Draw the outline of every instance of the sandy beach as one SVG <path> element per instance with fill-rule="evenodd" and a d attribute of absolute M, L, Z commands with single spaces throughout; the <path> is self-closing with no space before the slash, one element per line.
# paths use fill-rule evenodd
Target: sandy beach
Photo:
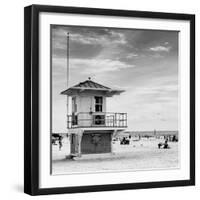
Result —
<path fill-rule="evenodd" d="M 81 155 L 83 156 L 74 160 L 66 159 L 66 157 L 69 153 L 70 148 L 69 139 L 65 137 L 63 140 L 63 146 L 60 151 L 58 145 L 52 145 L 52 174 L 55 175 L 61 174 L 82 173 L 107 172 L 105 171 L 124 171 L 145 170 L 164 169 L 179 168 L 178 142 L 169 142 L 170 149 L 158 149 L 157 145 L 159 142 L 163 142 L 163 140 L 152 138 L 148 139 L 144 138 L 138 141 L 131 141 L 129 145 L 120 145 L 119 141 L 113 142 L 112 146 L 113 150 L 113 153 L 103 154 Z"/>

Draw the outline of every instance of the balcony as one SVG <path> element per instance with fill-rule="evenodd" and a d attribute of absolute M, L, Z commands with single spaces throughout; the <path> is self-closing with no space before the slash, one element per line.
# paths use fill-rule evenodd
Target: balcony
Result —
<path fill-rule="evenodd" d="M 105 127 L 122 128 L 126 128 L 127 126 L 127 113 L 119 113 L 101 112 L 81 112 L 76 114 L 70 115 L 67 116 L 67 126 L 69 129 L 74 128 L 81 128 L 100 127 Z"/>

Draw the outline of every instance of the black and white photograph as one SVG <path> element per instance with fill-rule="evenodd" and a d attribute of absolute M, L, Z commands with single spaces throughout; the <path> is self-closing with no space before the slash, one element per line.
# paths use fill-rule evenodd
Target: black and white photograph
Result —
<path fill-rule="evenodd" d="M 50 75 L 51 85 L 50 97 L 51 101 L 50 110 L 50 125 L 51 157 L 50 161 L 51 175 L 58 175 L 82 173 L 98 173 L 149 170 L 178 169 L 180 165 L 180 143 L 181 133 L 179 129 L 180 119 L 179 110 L 180 106 L 179 67 L 179 31 L 142 29 L 111 27 L 79 26 L 52 24 L 50 28 L 51 71 Z"/>
<path fill-rule="evenodd" d="M 55 6 L 33 5 L 25 8 L 25 67 L 25 89 L 24 107 L 25 111 L 24 152 L 24 177 L 25 193 L 33 195 L 90 192 L 169 187 L 195 185 L 195 179 L 195 33 L 195 16 L 188 14 L 107 9 Z"/>

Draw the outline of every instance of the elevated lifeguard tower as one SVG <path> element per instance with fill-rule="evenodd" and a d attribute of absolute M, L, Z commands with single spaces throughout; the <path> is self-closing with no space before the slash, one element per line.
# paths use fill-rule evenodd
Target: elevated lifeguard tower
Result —
<path fill-rule="evenodd" d="M 70 153 L 72 157 L 77 156 L 82 156 L 80 155 L 85 154 L 112 153 L 112 141 L 113 135 L 117 134 L 117 132 L 122 131 L 127 127 L 127 113 L 114 113 L 106 112 L 106 98 L 114 95 L 118 95 L 125 90 L 118 90 L 107 87 L 93 81 L 89 77 L 89 79 L 65 90 L 61 94 L 70 96 L 72 100 L 71 108 L 72 114 L 67 116 L 67 126 L 69 131 L 70 137 Z"/>

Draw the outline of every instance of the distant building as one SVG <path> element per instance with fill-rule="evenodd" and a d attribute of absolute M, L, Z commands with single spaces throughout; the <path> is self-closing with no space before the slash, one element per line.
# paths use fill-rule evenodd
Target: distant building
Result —
<path fill-rule="evenodd" d="M 71 156 L 80 156 L 84 154 L 107 153 L 112 152 L 112 141 L 113 135 L 117 134 L 119 131 L 123 131 L 127 126 L 127 113 L 114 113 L 106 112 L 106 99 L 114 95 L 118 95 L 125 91 L 121 90 L 112 89 L 90 80 L 90 77 L 89 79 L 74 86 L 69 88 L 61 93 L 62 94 L 70 96 L 72 100 L 72 111 L 71 115 L 68 115 L 67 125 L 69 130 L 70 138 L 70 145 L 71 143 L 70 152 Z"/>

